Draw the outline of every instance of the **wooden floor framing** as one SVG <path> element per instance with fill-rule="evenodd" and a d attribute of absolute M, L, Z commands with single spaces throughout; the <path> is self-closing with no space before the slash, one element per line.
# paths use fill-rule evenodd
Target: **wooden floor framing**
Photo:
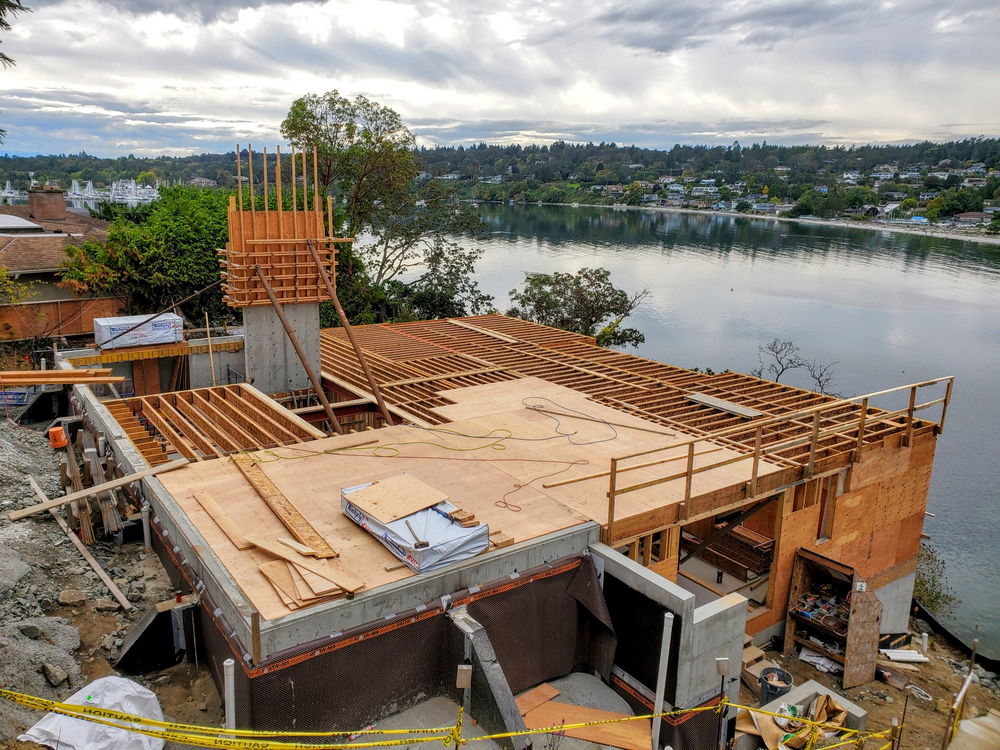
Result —
<path fill-rule="evenodd" d="M 326 435 L 247 384 L 234 384 L 103 402 L 150 465 L 166 462 L 173 453 L 197 462 L 233 453 L 307 442 Z"/>

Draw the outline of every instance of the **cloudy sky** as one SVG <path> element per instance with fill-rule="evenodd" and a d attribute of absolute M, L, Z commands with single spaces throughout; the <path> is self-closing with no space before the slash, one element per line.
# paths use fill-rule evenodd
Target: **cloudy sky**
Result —
<path fill-rule="evenodd" d="M 423 144 L 611 140 L 661 148 L 680 143 L 747 143 L 765 138 L 772 143 L 856 143 L 1000 135 L 1000 6 L 999 0 L 587 0 L 451 0 L 287 2 L 244 0 L 24 0 L 34 11 L 13 19 L 14 29 L 1 35 L 2 49 L 17 61 L 15 69 L 0 69 L 0 126 L 9 132 L 1 151 L 16 153 L 90 152 L 98 155 L 219 152 L 249 141 L 262 146 L 280 141 L 278 126 L 294 97 L 336 89 L 348 95 L 362 93 L 398 110 Z"/>

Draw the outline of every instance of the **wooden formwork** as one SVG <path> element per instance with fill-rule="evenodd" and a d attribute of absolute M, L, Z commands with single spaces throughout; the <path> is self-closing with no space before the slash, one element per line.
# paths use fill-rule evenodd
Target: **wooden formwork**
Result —
<path fill-rule="evenodd" d="M 284 175 L 280 147 L 276 149 L 274 165 L 269 179 L 267 149 L 263 153 L 263 178 L 260 184 L 256 182 L 253 164 L 254 154 L 252 148 L 247 148 L 248 184 L 244 192 L 241 149 L 236 147 L 238 194 L 230 198 L 228 213 L 229 236 L 226 250 L 220 252 L 225 282 L 225 300 L 232 308 L 271 304 L 266 291 L 255 270 L 259 267 L 271 284 L 278 302 L 284 304 L 319 302 L 328 299 L 326 287 L 309 247 L 310 242 L 318 252 L 321 262 L 333 283 L 337 243 L 353 243 L 353 238 L 335 238 L 332 225 L 332 199 L 327 196 L 325 207 L 321 201 L 315 149 L 310 169 L 305 153 L 292 152 L 290 156 L 290 190 L 283 190 Z"/>

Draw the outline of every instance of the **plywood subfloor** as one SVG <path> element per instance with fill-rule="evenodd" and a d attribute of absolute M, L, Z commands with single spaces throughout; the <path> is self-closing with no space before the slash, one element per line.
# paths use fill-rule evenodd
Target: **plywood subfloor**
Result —
<path fill-rule="evenodd" d="M 398 561 L 376 540 L 340 512 L 340 489 L 405 473 L 447 494 L 449 500 L 495 530 L 522 542 L 589 521 L 607 522 L 607 477 L 546 489 L 542 484 L 608 470 L 609 458 L 686 439 L 686 434 L 660 435 L 569 417 L 554 418 L 525 407 L 521 399 L 569 414 L 571 409 L 592 417 L 661 431 L 665 428 L 595 403 L 575 391 L 532 378 L 519 380 L 448 391 L 455 412 L 479 415 L 430 429 L 402 425 L 369 432 L 328 438 L 254 453 L 267 476 L 340 555 L 338 563 L 363 581 L 368 590 L 414 575 L 407 569 L 394 568 Z M 228 459 L 198 463 L 160 478 L 266 620 L 275 620 L 290 612 L 257 566 L 274 558 L 256 549 L 239 551 L 195 499 L 193 493 L 208 492 L 238 524 L 257 535 L 275 539 L 289 534 Z M 684 481 L 675 481 L 619 497 L 617 519 L 683 499 Z M 706 492 L 748 479 L 749 461 L 696 475 L 695 493 Z M 669 473 L 660 467 L 625 473 L 629 482 L 639 482 Z M 735 454 L 726 449 L 704 458 L 713 461 Z M 682 461 L 666 465 L 671 473 L 684 469 Z M 761 475 L 781 468 L 761 462 Z M 537 401 L 541 393 L 551 402 Z"/>

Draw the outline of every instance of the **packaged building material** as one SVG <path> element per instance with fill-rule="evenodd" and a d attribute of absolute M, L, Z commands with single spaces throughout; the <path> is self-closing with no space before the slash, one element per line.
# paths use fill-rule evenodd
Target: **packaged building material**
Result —
<path fill-rule="evenodd" d="M 489 544 L 489 529 L 487 523 L 466 527 L 448 515 L 459 508 L 446 500 L 407 515 L 387 521 L 381 520 L 349 500 L 352 493 L 373 486 L 372 483 L 341 489 L 342 510 L 345 515 L 374 536 L 399 559 L 417 573 L 434 570 L 456 562 L 470 558 L 486 550 Z"/>
<path fill-rule="evenodd" d="M 150 316 L 124 316 L 100 318 L 93 318 L 95 340 L 98 348 L 105 349 L 175 343 L 183 341 L 183 325 L 180 317 L 172 313 L 165 313 L 143 323 Z"/>

